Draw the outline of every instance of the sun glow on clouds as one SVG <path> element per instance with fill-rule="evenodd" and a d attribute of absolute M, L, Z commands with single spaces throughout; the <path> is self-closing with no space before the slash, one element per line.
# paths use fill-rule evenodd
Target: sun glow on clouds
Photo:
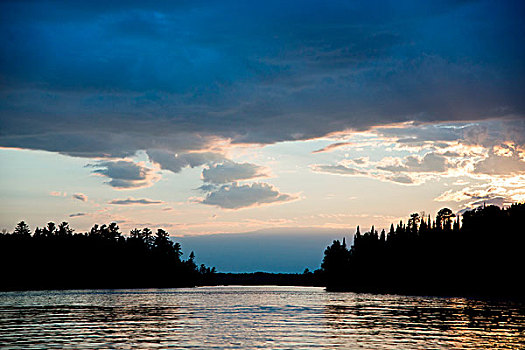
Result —
<path fill-rule="evenodd" d="M 231 2 L 188 4 L 141 3 L 93 7 L 89 12 L 79 11 L 77 2 L 54 2 L 49 4 L 0 2 L 2 61 L 0 72 L 4 83 L 0 92 L 0 154 L 8 172 L 2 172 L 2 193 L 6 193 L 2 219 L 11 228 L 14 220 L 30 211 L 37 221 L 53 210 L 57 220 L 70 218 L 80 225 L 114 220 L 127 228 L 148 223 L 166 224 L 191 233 L 260 228 L 269 225 L 354 227 L 384 218 L 404 217 L 413 210 L 434 210 L 446 205 L 458 210 L 477 205 L 482 201 L 502 204 L 524 199 L 525 164 L 524 77 L 523 6 L 520 2 L 481 2 L 426 3 L 415 6 L 330 2 L 285 6 L 280 2 L 252 3 L 243 7 Z M 123 199 L 114 192 L 124 190 L 134 195 Z M 341 216 L 348 212 L 365 216 Z"/>
<path fill-rule="evenodd" d="M 454 184 L 466 187 L 460 190 L 446 190 L 434 200 L 441 202 L 457 202 L 460 207 L 474 207 L 485 202 L 500 205 L 505 205 L 525 199 L 525 159 L 522 145 L 507 139 L 509 135 L 497 131 L 493 132 L 489 131 L 493 125 L 501 126 L 496 122 L 488 121 L 471 124 L 442 124 L 415 126 L 410 123 L 403 125 L 395 125 L 388 128 L 377 128 L 367 135 L 366 141 L 362 143 L 356 142 L 357 134 L 348 134 L 344 139 L 348 150 L 361 151 L 368 149 L 372 152 L 377 145 L 382 145 L 383 150 L 396 155 L 387 156 L 375 161 L 366 161 L 367 166 L 356 170 L 346 165 L 358 166 L 362 162 L 348 159 L 348 154 L 335 165 L 311 165 L 313 171 L 339 175 L 366 176 L 384 181 L 389 181 L 405 184 L 418 185 L 442 179 L 462 178 Z M 515 127 L 525 134 L 525 128 L 522 123 L 516 123 Z"/>
<path fill-rule="evenodd" d="M 164 151 L 165 160 L 144 152 L 131 157 L 87 162 L 86 171 L 107 178 L 109 187 L 118 190 L 137 191 L 138 195 L 124 199 L 107 198 L 96 188 L 85 188 L 90 197 L 74 189 L 49 192 L 53 196 L 65 200 L 69 192 L 77 204 L 63 214 L 76 224 L 115 221 L 124 229 L 150 224 L 188 234 L 192 233 L 237 232 L 268 227 L 298 227 L 302 226 L 347 229 L 356 225 L 381 224 L 404 218 L 409 211 L 422 209 L 410 207 L 410 199 L 397 217 L 385 211 L 381 216 L 373 213 L 377 209 L 375 203 L 365 204 L 363 195 L 355 195 L 363 184 L 380 182 L 392 191 L 396 188 L 412 188 L 413 193 L 424 193 L 429 185 L 438 193 L 431 198 L 437 207 L 448 206 L 458 211 L 484 204 L 504 205 L 525 200 L 525 173 L 524 146 L 497 132 L 490 131 L 493 121 L 470 124 L 431 124 L 419 125 L 407 124 L 378 128 L 365 132 L 346 132 L 311 140 L 280 143 L 270 146 L 229 144 L 222 154 L 205 151 L 197 155 L 170 156 Z M 168 179 L 175 182 L 182 180 L 187 184 L 185 197 L 170 191 Z M 354 211 L 366 210 L 360 214 L 344 214 L 349 210 Z M 431 135 L 428 140 L 421 139 L 423 134 Z M 327 148 L 330 152 L 314 152 Z M 271 182 L 260 182 L 261 177 Z M 194 191 L 204 193 L 199 197 Z M 251 208 L 248 212 L 238 209 Z M 201 223 L 203 217 L 210 219 Z M 383 191 L 380 197 L 388 193 Z"/>

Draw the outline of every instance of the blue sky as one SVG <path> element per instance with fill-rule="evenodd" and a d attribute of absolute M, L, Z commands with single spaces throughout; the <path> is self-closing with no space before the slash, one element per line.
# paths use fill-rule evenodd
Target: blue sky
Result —
<path fill-rule="evenodd" d="M 341 1 L 265 1 L 92 2 L 70 1 L 4 1 L 0 5 L 0 160 L 5 170 L 0 175 L 0 227 L 10 229 L 22 218 L 34 226 L 68 219 L 77 230 L 86 230 L 94 223 L 117 221 L 123 230 L 145 226 L 166 228 L 174 236 L 189 236 L 277 229 L 286 237 L 288 228 L 317 228 L 325 234 L 331 229 L 352 233 L 356 225 L 385 227 L 417 210 L 433 214 L 445 205 L 458 212 L 485 202 L 501 205 L 525 200 L 525 47 L 524 4 L 520 1 L 372 1 L 364 3 Z"/>

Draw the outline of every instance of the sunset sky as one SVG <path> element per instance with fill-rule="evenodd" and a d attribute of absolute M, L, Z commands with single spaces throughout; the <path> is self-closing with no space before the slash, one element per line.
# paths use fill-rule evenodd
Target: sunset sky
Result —
<path fill-rule="evenodd" d="M 28 221 L 33 229 L 50 221 L 68 221 L 78 231 L 86 230 L 94 224 L 116 221 L 125 232 L 134 227 L 166 228 L 172 236 L 247 232 L 280 228 L 315 228 L 353 232 L 356 225 L 386 227 L 413 212 L 435 213 L 445 206 L 457 212 L 486 203 L 501 205 L 525 199 L 525 2 L 521 1 L 369 1 L 362 3 L 343 1 L 173 1 L 90 1 L 3 1 L 0 5 L 0 228 L 11 230 L 20 219 Z"/>

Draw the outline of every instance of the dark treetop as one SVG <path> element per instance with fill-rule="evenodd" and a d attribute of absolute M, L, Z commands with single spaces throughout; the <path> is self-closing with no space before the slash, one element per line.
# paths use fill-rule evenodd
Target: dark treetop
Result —
<path fill-rule="evenodd" d="M 44 229 L 36 228 L 33 234 L 25 222 L 20 222 L 11 233 L 0 233 L 0 263 L 2 267 L 0 290 L 27 289 L 179 287 L 230 284 L 246 285 L 261 284 L 326 286 L 328 290 L 387 293 L 439 295 L 459 295 L 513 297 L 524 298 L 525 291 L 522 285 L 525 247 L 525 204 L 514 204 L 504 210 L 494 206 L 481 207 L 464 213 L 462 221 L 448 208 L 441 209 L 434 220 L 419 213 L 412 214 L 406 224 L 391 225 L 389 232 L 378 233 L 374 228 L 362 235 L 357 227 L 352 247 L 347 247 L 345 239 L 335 241 L 326 249 L 321 268 L 313 272 L 306 270 L 301 274 L 246 273 L 237 274 L 215 273 L 215 269 L 195 264 L 193 251 L 187 260 L 182 260 L 181 244 L 171 242 L 166 231 L 159 228 L 155 234 L 148 228 L 132 230 L 127 238 L 122 236 L 116 223 L 101 226 L 95 225 L 88 233 L 75 233 L 65 221 L 57 226 L 51 222 Z"/>
<path fill-rule="evenodd" d="M 391 225 L 389 232 L 383 230 L 380 234 L 372 227 L 371 231 L 361 234 L 358 226 L 353 245 L 349 249 L 344 241 L 335 241 L 326 249 L 321 270 L 324 282 L 330 290 L 340 290 L 439 295 L 469 295 L 513 297 L 525 297 L 525 291 L 523 286 L 525 246 L 525 204 L 514 204 L 504 210 L 494 206 L 481 207 L 464 213 L 461 228 L 459 218 L 454 215 L 450 209 L 445 208 L 439 211 L 435 220 L 416 213 L 411 215 L 407 223 L 400 222 L 397 226 Z"/>
<path fill-rule="evenodd" d="M 167 232 L 159 228 L 155 234 L 148 228 L 131 230 L 129 238 L 123 237 L 116 223 L 101 226 L 95 225 L 88 233 L 75 233 L 66 221 L 57 226 L 51 222 L 44 228 L 36 228 L 32 235 L 26 223 L 22 221 L 16 227 L 13 234 L 0 234 L 0 263 L 2 267 L 2 276 L 0 289 L 47 289 L 167 287 L 193 286 L 200 283 L 216 271 L 204 266 L 197 267 L 194 261 L 194 255 L 192 251 L 188 260 L 181 260 L 181 247 L 179 243 L 172 243 Z"/>

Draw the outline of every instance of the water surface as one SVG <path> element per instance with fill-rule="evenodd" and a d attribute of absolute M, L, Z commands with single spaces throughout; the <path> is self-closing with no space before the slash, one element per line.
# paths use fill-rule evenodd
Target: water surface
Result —
<path fill-rule="evenodd" d="M 520 303 L 453 298 L 422 297 L 325 292 L 323 288 L 307 287 L 246 287 L 231 286 L 185 289 L 105 290 L 9 292 L 0 293 L 0 347 L 14 349 L 95 349 L 238 348 L 268 348 L 421 349 L 514 349 L 525 348 L 525 306 Z"/>

